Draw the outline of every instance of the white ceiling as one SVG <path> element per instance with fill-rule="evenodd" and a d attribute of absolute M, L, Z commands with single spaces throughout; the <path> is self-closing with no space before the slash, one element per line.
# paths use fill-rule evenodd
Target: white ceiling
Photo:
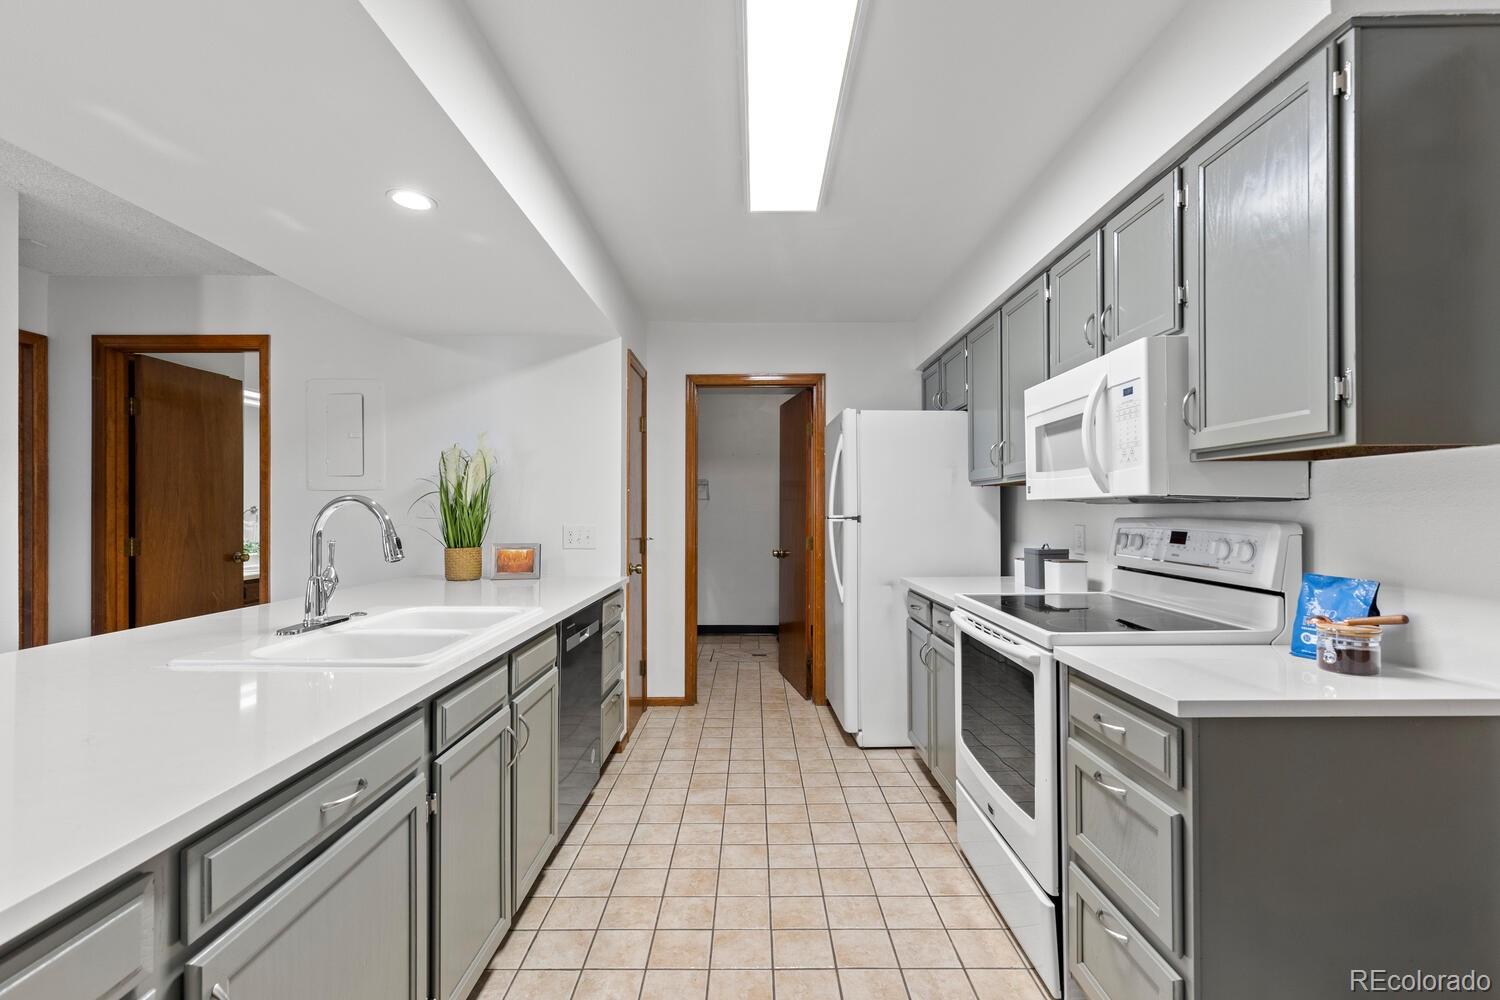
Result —
<path fill-rule="evenodd" d="M 724 320 L 911 320 L 962 264 L 1185 1 L 1181 0 L 867 0 L 823 209 L 812 215 L 749 215 L 745 208 L 737 0 L 466 0 L 601 236 L 651 319 Z"/>
<path fill-rule="evenodd" d="M 210 275 L 264 275 L 266 271 L 9 143 L 0 140 L 0 184 L 19 192 L 20 256 L 21 266 L 57 276 L 154 277 Z"/>
<path fill-rule="evenodd" d="M 601 313 L 355 0 L 276 0 L 206 4 L 199 0 L 134 0 L 129 4 L 78 0 L 7 4 L 0 39 L 0 137 L 230 252 L 390 327 L 423 334 L 562 333 L 598 335 L 607 331 Z M 439 210 L 420 216 L 391 206 L 384 193 L 395 186 L 417 186 L 438 198 Z"/>

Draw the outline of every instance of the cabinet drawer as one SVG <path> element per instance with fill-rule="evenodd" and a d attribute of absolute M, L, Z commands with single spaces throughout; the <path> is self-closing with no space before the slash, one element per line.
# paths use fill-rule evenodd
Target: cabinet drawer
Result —
<path fill-rule="evenodd" d="M 950 644 L 955 643 L 955 632 L 951 610 L 934 602 L 931 606 L 931 629 L 934 634 L 944 639 Z"/>
<path fill-rule="evenodd" d="M 0 961 L 0 997 L 4 1000 L 53 1000 L 65 997 L 71 1000 L 116 1000 L 147 976 L 154 965 L 155 913 L 154 878 L 145 875 L 82 911 L 12 956 Z"/>
<path fill-rule="evenodd" d="M 183 849 L 183 917 L 185 940 L 193 942 L 238 906 L 348 824 L 356 815 L 415 770 L 422 760 L 426 746 L 425 725 L 419 716 L 397 724 L 326 765 L 268 803 L 254 808 Z"/>
<path fill-rule="evenodd" d="M 480 675 L 437 699 L 434 706 L 434 728 L 436 749 L 440 752 L 462 736 L 494 710 L 504 704 L 508 696 L 509 670 L 503 659 L 484 670 Z"/>
<path fill-rule="evenodd" d="M 512 690 L 518 692 L 557 663 L 558 653 L 558 642 L 555 628 L 549 630 L 512 653 L 510 667 Z"/>
<path fill-rule="evenodd" d="M 601 731 L 600 750 L 601 756 L 606 756 L 623 734 L 625 699 L 623 677 L 616 682 L 612 691 L 605 697 L 601 710 Z"/>
<path fill-rule="evenodd" d="M 1182 814 L 1129 778 L 1074 737 L 1068 740 L 1068 845 L 1104 885 L 1115 892 L 1140 924 L 1176 953 L 1181 952 L 1181 904 L 1183 863 Z"/>
<path fill-rule="evenodd" d="M 1069 715 L 1074 725 L 1096 737 L 1112 750 L 1141 767 L 1173 788 L 1182 787 L 1181 755 L 1182 733 L 1179 727 L 1158 719 L 1102 692 L 1075 681 L 1069 684 Z"/>
<path fill-rule="evenodd" d="M 1069 926 L 1068 964 L 1070 973 L 1092 1000 L 1183 1000 L 1184 980 L 1150 945 L 1130 922 L 1076 865 L 1070 864 L 1068 870 L 1069 897 L 1067 907 Z"/>
<path fill-rule="evenodd" d="M 913 591 L 909 591 L 906 598 L 906 605 L 909 617 L 924 626 L 930 628 L 932 623 L 932 603 L 926 598 Z"/>
<path fill-rule="evenodd" d="M 604 625 L 608 626 L 621 618 L 623 614 L 625 598 L 623 591 L 617 591 L 603 599 L 601 619 Z"/>
<path fill-rule="evenodd" d="M 605 631 L 602 642 L 601 687 L 601 695 L 609 691 L 624 668 L 624 623 L 616 623 Z"/>

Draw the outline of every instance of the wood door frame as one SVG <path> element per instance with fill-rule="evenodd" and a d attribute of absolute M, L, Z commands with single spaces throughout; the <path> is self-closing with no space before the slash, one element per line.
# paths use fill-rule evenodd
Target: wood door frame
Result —
<path fill-rule="evenodd" d="M 33 570 L 30 580 L 22 579 L 19 584 L 23 595 L 29 585 L 32 591 L 30 614 L 21 618 L 19 635 L 21 648 L 42 645 L 48 641 L 48 582 L 49 488 L 48 419 L 49 396 L 48 385 L 48 340 L 46 336 L 23 330 L 19 330 L 19 352 L 30 352 L 31 392 L 19 400 L 21 407 L 30 407 L 31 440 L 21 442 L 22 454 L 30 457 L 30 475 L 21 469 L 18 527 L 18 539 L 22 566 L 30 565 Z M 25 363 L 18 358 L 18 372 Z"/>
<path fill-rule="evenodd" d="M 627 435 L 639 434 L 641 451 L 640 507 L 641 513 L 641 542 L 640 621 L 641 625 L 640 646 L 640 663 L 647 664 L 647 626 L 649 555 L 647 543 L 648 505 L 648 438 L 644 425 L 636 428 L 627 427 Z M 627 349 L 627 366 L 626 404 L 627 424 L 629 413 L 629 380 L 631 371 L 639 375 L 641 380 L 641 420 L 646 421 L 649 383 L 647 370 L 632 350 Z M 630 696 L 629 673 L 631 666 L 627 661 L 626 668 L 627 673 L 625 693 L 626 741 L 634 734 L 630 721 Z M 639 706 L 643 709 L 651 704 L 649 696 L 649 677 L 645 669 L 641 670 Z M 626 568 L 629 573 L 629 499 L 627 491 L 626 508 Z M 629 442 L 627 438 L 626 461 L 626 484 L 629 489 Z M 627 636 L 626 655 L 628 660 L 629 648 Z"/>
<path fill-rule="evenodd" d="M 808 389 L 812 392 L 813 441 L 810 449 L 811 467 L 807 485 L 807 516 L 812 548 L 810 552 L 807 595 L 811 636 L 812 669 L 810 686 L 814 705 L 826 704 L 825 678 L 824 533 L 821 526 L 825 516 L 824 457 L 823 439 L 826 421 L 826 375 L 821 373 L 793 374 L 690 374 L 686 376 L 685 572 L 684 704 L 697 704 L 698 552 L 698 520 L 697 499 L 699 390 L 729 388 L 763 388 Z"/>
<path fill-rule="evenodd" d="M 265 334 L 193 334 L 99 335 L 92 337 L 93 383 L 91 634 L 100 634 L 130 627 L 130 570 L 127 546 L 130 529 L 130 475 L 129 425 L 126 408 L 129 391 L 128 364 L 131 355 L 146 353 L 253 353 L 258 354 L 260 391 L 259 423 L 260 603 L 269 603 L 270 539 L 270 336 Z"/>

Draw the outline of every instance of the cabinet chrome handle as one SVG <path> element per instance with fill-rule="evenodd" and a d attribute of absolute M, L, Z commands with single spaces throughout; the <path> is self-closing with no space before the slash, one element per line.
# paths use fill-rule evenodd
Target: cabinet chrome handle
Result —
<path fill-rule="evenodd" d="M 211 989 L 210 994 L 212 1000 L 231 1000 L 229 993 L 221 985 L 216 983 Z"/>
<path fill-rule="evenodd" d="M 524 730 L 524 739 L 515 754 L 517 758 L 524 753 L 529 745 L 531 737 L 531 728 L 523 715 L 517 715 L 517 719 L 521 724 Z"/>
<path fill-rule="evenodd" d="M 514 766 L 517 756 L 515 749 L 518 737 L 513 728 L 507 725 L 501 731 L 501 736 L 503 737 L 508 734 L 510 738 L 510 745 L 513 751 L 509 758 L 505 763 L 506 768 Z"/>
<path fill-rule="evenodd" d="M 1191 431 L 1195 433 L 1200 429 L 1191 422 L 1189 415 L 1189 402 L 1193 400 L 1197 394 L 1197 388 L 1189 388 L 1185 394 L 1182 401 L 1180 410 L 1182 422 Z"/>
<path fill-rule="evenodd" d="M 991 445 L 989 449 L 989 455 L 991 464 L 995 466 L 999 466 L 999 459 L 998 454 L 1000 446 L 1000 443 L 996 443 Z"/>
<path fill-rule="evenodd" d="M 1091 331 L 1096 324 L 1096 316 L 1092 313 L 1083 321 L 1083 336 L 1086 344 L 1091 348 L 1095 348 L 1096 344 Z"/>
<path fill-rule="evenodd" d="M 1101 337 L 1105 342 L 1112 340 L 1115 335 L 1110 332 L 1108 321 L 1113 309 L 1113 304 L 1105 306 L 1100 315 L 1099 326 Z"/>
<path fill-rule="evenodd" d="M 1122 798 L 1128 794 L 1128 789 L 1112 785 L 1105 782 L 1101 771 L 1096 771 L 1092 773 L 1092 778 L 1099 787 L 1106 791 L 1116 795 Z"/>
<path fill-rule="evenodd" d="M 1128 935 L 1111 929 L 1104 924 L 1105 920 L 1111 916 L 1104 911 L 1099 909 L 1094 912 L 1101 928 L 1110 936 L 1122 944 L 1127 945 L 1131 942 Z"/>
<path fill-rule="evenodd" d="M 366 779 L 360 778 L 357 782 L 355 790 L 347 795 L 320 804 L 320 813 L 326 813 L 341 806 L 351 803 L 367 789 L 368 783 Z"/>
<path fill-rule="evenodd" d="M 1109 723 L 1104 721 L 1099 713 L 1093 713 L 1093 720 L 1099 727 L 1114 732 L 1125 734 L 1127 731 L 1126 727 Z"/>
<path fill-rule="evenodd" d="M 947 394 L 946 390 L 941 390 L 937 395 L 938 407 L 943 408 L 946 404 Z"/>
<path fill-rule="evenodd" d="M 925 644 L 919 652 L 919 659 L 923 666 L 930 670 L 930 666 L 928 658 L 932 650 L 931 644 Z"/>
<path fill-rule="evenodd" d="M 940 400 L 941 392 L 934 392 L 930 398 L 933 408 L 940 408 Z"/>

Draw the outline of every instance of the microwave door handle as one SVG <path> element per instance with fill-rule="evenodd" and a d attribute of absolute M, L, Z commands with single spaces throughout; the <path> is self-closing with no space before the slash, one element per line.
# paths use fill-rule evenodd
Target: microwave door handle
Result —
<path fill-rule="evenodd" d="M 1101 459 L 1098 454 L 1098 443 L 1094 430 L 1094 423 L 1099 404 L 1108 386 L 1108 376 L 1101 377 L 1089 395 L 1082 418 L 1082 448 L 1089 473 L 1100 491 L 1105 494 L 1109 493 L 1108 478 Z"/>

